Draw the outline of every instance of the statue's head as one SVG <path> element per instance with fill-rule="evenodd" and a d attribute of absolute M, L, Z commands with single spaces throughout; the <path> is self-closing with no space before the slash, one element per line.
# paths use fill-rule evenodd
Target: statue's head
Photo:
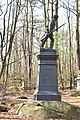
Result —
<path fill-rule="evenodd" d="M 58 15 L 54 15 L 55 20 L 57 20 L 58 19 Z"/>

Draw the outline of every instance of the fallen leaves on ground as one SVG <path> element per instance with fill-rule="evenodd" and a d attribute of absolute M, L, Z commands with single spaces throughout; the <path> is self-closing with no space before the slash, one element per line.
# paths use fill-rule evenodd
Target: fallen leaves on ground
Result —
<path fill-rule="evenodd" d="M 0 120 L 36 120 L 30 116 L 28 118 L 21 115 L 16 114 L 15 110 L 12 105 L 11 107 L 12 102 L 13 103 L 15 104 L 15 102 L 20 102 L 20 100 L 16 98 L 19 98 L 20 96 L 13 94 L 9 93 L 11 94 L 7 94 L 5 97 L 1 98 L 3 97 L 0 97 L 0 101 L 2 104 L 2 105 L 7 107 L 8 108 L 8 112 L 0 112 Z M 71 91 L 65 91 L 60 93 L 62 94 L 61 97 L 63 99 L 60 99 L 64 102 L 68 102 L 67 103 L 77 106 L 80 106 L 80 97 L 74 97 L 69 95 L 69 92 Z M 26 94 L 23 94 L 23 96 L 29 98 L 25 100 L 29 101 L 32 100 L 32 95 L 28 93 L 24 93 Z M 54 119 L 50 118 L 51 119 L 44 119 L 47 120 L 56 120 L 58 119 Z M 38 118 L 36 119 L 38 120 Z M 62 120 L 61 118 L 60 120 Z M 65 120 L 64 118 L 63 120 Z M 4 103 L 6 104 L 3 104 Z"/>

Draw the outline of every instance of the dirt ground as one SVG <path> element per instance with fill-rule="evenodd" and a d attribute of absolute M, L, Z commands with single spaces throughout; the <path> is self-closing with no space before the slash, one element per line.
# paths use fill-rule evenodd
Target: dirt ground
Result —
<path fill-rule="evenodd" d="M 61 98 L 63 98 L 61 99 L 63 101 L 76 106 L 80 106 L 80 96 L 77 96 L 77 97 L 73 97 L 68 94 L 72 91 L 69 90 L 62 92 L 62 94 L 61 94 Z M 72 92 L 73 92 L 73 91 Z"/>
<path fill-rule="evenodd" d="M 11 107 L 11 103 L 17 100 L 17 96 L 14 95 L 10 93 L 8 93 L 5 97 L 1 98 L 3 97 L 0 97 L 0 103 L 1 101 L 3 105 L 5 102 L 5 105 L 8 111 L 6 112 L 0 112 L 0 120 L 35 120 L 31 118 L 32 117 L 27 118 L 23 116 L 16 114 L 16 113 L 12 106 Z M 71 91 L 63 91 L 65 92 L 61 92 L 61 100 L 64 102 L 66 102 L 73 105 L 80 106 L 80 96 L 76 97 L 73 97 L 69 95 L 69 92 Z M 32 94 L 27 93 L 29 94 L 26 93 L 22 96 L 27 96 L 28 99 L 26 100 L 32 100 L 33 97 Z M 48 120 L 52 120 L 54 119 L 50 119 Z"/>

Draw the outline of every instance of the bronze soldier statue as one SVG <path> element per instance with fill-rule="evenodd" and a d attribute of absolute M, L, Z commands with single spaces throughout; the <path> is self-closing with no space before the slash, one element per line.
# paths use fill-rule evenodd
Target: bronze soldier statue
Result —
<path fill-rule="evenodd" d="M 43 49 L 44 45 L 48 38 L 50 38 L 51 41 L 50 46 L 51 50 L 53 48 L 54 40 L 53 35 L 53 31 L 55 27 L 55 24 L 58 18 L 58 15 L 54 15 L 52 20 L 51 20 L 49 28 L 48 26 L 46 26 L 46 30 L 45 33 L 42 38 L 41 41 L 41 43 L 42 41 L 41 46 Z"/>

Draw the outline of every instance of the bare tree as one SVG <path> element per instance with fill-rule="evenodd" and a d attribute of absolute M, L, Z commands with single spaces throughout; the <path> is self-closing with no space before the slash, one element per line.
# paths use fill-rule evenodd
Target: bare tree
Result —
<path fill-rule="evenodd" d="M 77 51 L 78 63 L 78 67 L 80 71 L 80 47 L 79 34 L 79 0 L 76 0 L 76 11 L 77 15 L 76 20 L 76 35 L 77 47 Z"/>
<path fill-rule="evenodd" d="M 69 37 L 69 52 L 70 54 L 69 55 L 70 59 L 69 57 L 70 63 L 70 68 L 69 66 L 70 72 L 70 89 L 72 89 L 72 64 L 71 66 L 72 57 L 71 53 L 72 49 L 71 37 L 71 33 L 70 20 L 70 13 L 69 4 L 69 0 L 68 1 L 68 8 L 67 15 L 68 21 L 68 25 Z"/>
<path fill-rule="evenodd" d="M 1 43 L 1 58 L 2 64 L 0 74 L 0 79 L 5 71 L 6 78 L 4 82 L 5 82 L 5 87 L 6 85 L 8 74 L 9 63 L 10 59 L 11 53 L 13 43 L 14 35 L 15 37 L 16 26 L 20 12 L 20 5 L 21 1 L 19 0 L 13 1 L 15 0 L 11 1 L 10 2 L 9 4 L 7 0 L 7 5 L 6 10 L 3 17 L 3 29 L 4 30 L 0 31 Z"/>

